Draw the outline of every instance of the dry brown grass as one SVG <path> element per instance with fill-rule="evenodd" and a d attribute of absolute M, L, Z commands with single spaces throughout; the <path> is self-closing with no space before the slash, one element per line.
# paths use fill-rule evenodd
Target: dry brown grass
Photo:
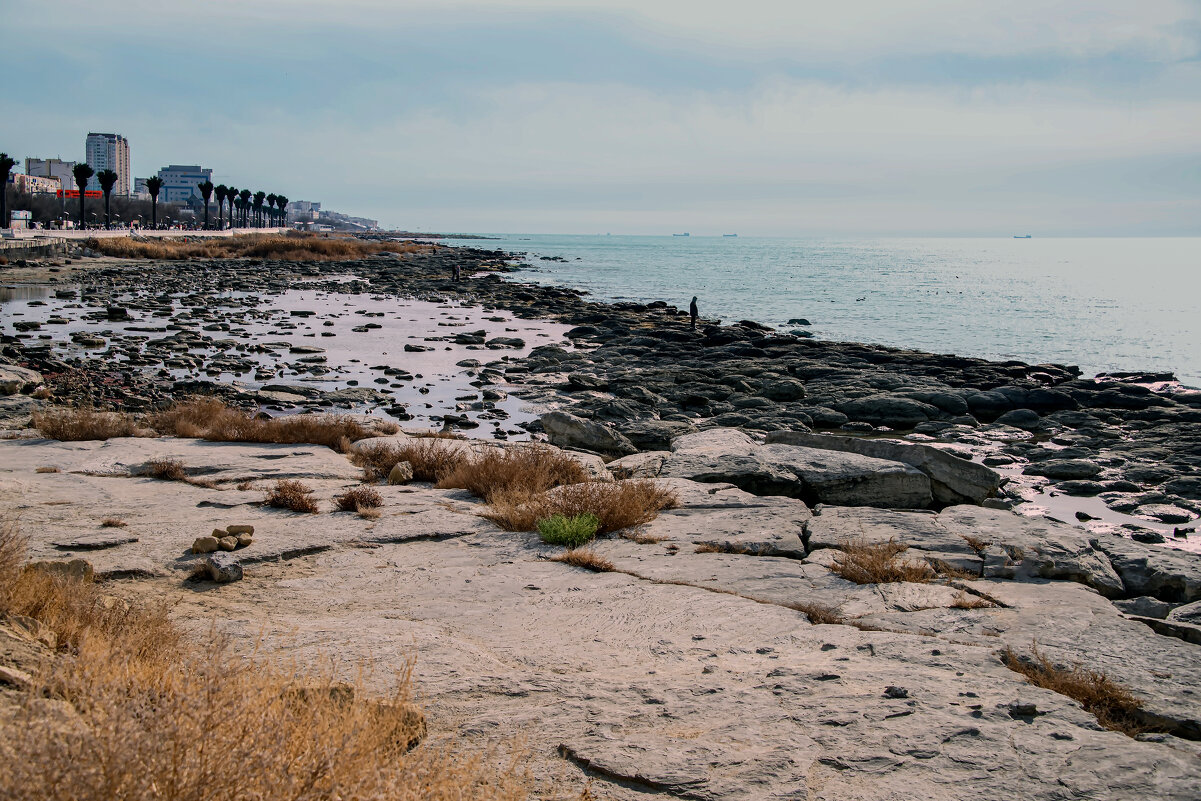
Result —
<path fill-rule="evenodd" d="M 622 532 L 619 536 L 623 538 L 642 545 L 662 543 L 668 537 L 661 535 L 652 535 L 639 530 Z"/>
<path fill-rule="evenodd" d="M 325 261 L 352 260 L 379 253 L 427 253 L 436 249 L 430 245 L 410 243 L 365 241 L 346 236 L 322 236 L 297 232 L 285 234 L 256 234 L 217 238 L 135 240 L 131 238 L 89 239 L 87 246 L 109 257 L 171 260 L 249 258 L 298 261 Z"/>
<path fill-rule="evenodd" d="M 164 458 L 152 460 L 147 463 L 147 475 L 155 479 L 173 481 L 186 481 L 187 477 L 184 464 L 178 460 Z"/>
<path fill-rule="evenodd" d="M 336 415 L 314 414 L 300 414 L 274 418 L 259 418 L 239 409 L 229 407 L 219 400 L 211 398 L 199 398 L 179 403 L 167 410 L 152 415 L 148 421 L 154 429 L 162 433 L 217 442 L 283 443 L 288 444 L 307 443 L 324 445 L 341 453 L 350 442 L 374 436 L 391 428 L 393 433 L 397 429 L 386 424 L 378 430 L 372 430 L 352 418 Z"/>
<path fill-rule="evenodd" d="M 845 622 L 845 618 L 839 613 L 835 607 L 817 603 L 808 603 L 799 602 L 787 605 L 792 609 L 803 612 L 813 625 L 828 624 L 841 624 Z"/>
<path fill-rule="evenodd" d="M 42 474 L 60 473 L 61 471 L 59 467 L 53 466 L 42 466 L 35 469 L 35 473 Z"/>
<path fill-rule="evenodd" d="M 395 465 L 405 460 L 413 466 L 413 479 L 419 481 L 436 482 L 455 470 L 467 457 L 458 447 L 445 445 L 442 437 L 412 438 L 399 444 L 385 442 L 368 444 L 351 452 L 349 458 L 351 463 L 364 468 L 364 481 L 371 482 L 385 480 Z"/>
<path fill-rule="evenodd" d="M 590 548 L 574 548 L 550 558 L 549 561 L 561 562 L 595 572 L 611 572 L 616 568 L 611 561 L 601 556 L 594 550 Z"/>
<path fill-rule="evenodd" d="M 967 610 L 996 608 L 996 604 L 989 601 L 981 597 L 972 595 L 961 590 L 955 597 L 951 605 L 952 608 L 963 609 Z"/>
<path fill-rule="evenodd" d="M 982 553 L 991 543 L 991 541 L 974 535 L 960 535 L 969 546 L 978 553 Z"/>
<path fill-rule="evenodd" d="M 679 501 L 673 493 L 646 478 L 613 482 L 600 482 L 594 481 L 558 487 L 551 491 L 532 496 L 522 491 L 494 496 L 489 509 L 484 515 L 502 528 L 512 531 L 529 531 L 534 529 L 538 521 L 556 514 L 573 517 L 584 514 L 594 514 L 600 521 L 598 533 L 603 534 L 643 525 L 654 519 L 661 510 L 674 507 Z"/>
<path fill-rule="evenodd" d="M 935 573 L 925 562 L 911 562 L 897 558 L 900 554 L 907 550 L 908 546 L 891 539 L 886 543 L 870 543 L 860 540 L 848 543 L 840 547 L 841 552 L 830 567 L 831 571 L 857 584 L 871 584 L 901 582 L 928 583 L 935 577 Z"/>
<path fill-rule="evenodd" d="M 335 506 L 339 511 L 346 511 L 362 513 L 364 510 L 377 508 L 383 505 L 383 500 L 379 493 L 373 489 L 366 487 L 357 487 L 333 498 Z"/>
<path fill-rule="evenodd" d="M 32 416 L 33 425 L 43 437 L 63 441 L 105 440 L 116 437 L 140 437 L 155 436 L 153 432 L 139 426 L 132 416 L 121 413 L 96 411 L 92 409 L 56 409 L 34 412 Z"/>
<path fill-rule="evenodd" d="M 1025 676 L 1031 683 L 1069 697 L 1079 702 L 1086 711 L 1094 715 L 1102 727 L 1132 736 L 1151 730 L 1141 712 L 1143 702 L 1129 690 L 1111 679 L 1103 672 L 1085 668 L 1078 663 L 1069 668 L 1057 666 L 1032 643 L 1030 655 L 1020 656 L 1008 646 L 1003 653 L 1002 661 L 1008 668 Z"/>
<path fill-rule="evenodd" d="M 337 682 L 328 668 L 300 668 L 277 657 L 262 656 L 253 661 L 233 655 L 226 640 L 193 645 L 168 621 L 161 605 L 131 606 L 106 599 L 96 586 L 23 569 L 24 545 L 11 524 L 0 530 L 0 613 L 30 615 L 59 634 L 60 655 L 43 663 L 32 688 L 22 696 L 7 723 L 22 735 L 0 737 L 0 797 L 17 801 L 69 801 L 95 799 L 200 801 L 213 798 L 253 798 L 265 801 L 328 801 L 336 798 L 513 801 L 527 797 L 527 779 L 517 761 L 500 763 L 488 754 L 459 753 L 428 747 L 412 748 L 425 734 L 424 716 L 412 703 L 408 669 L 400 672 L 386 697 L 370 698 L 359 685 Z"/>
<path fill-rule="evenodd" d="M 522 493 L 533 496 L 559 486 L 583 483 L 589 479 L 588 473 L 576 460 L 557 448 L 539 445 L 524 445 L 508 449 L 488 448 L 470 458 L 463 459 L 437 482 L 437 488 L 465 489 L 489 503 L 498 498 L 510 498 Z"/>
<path fill-rule="evenodd" d="M 703 543 L 697 546 L 696 545 L 694 552 L 699 554 L 708 553 L 722 553 L 723 549 L 718 545 L 711 543 Z"/>
<path fill-rule="evenodd" d="M 128 523 L 122 519 L 116 518 L 106 518 L 101 523 L 101 527 L 106 528 L 120 528 L 127 527 Z"/>
<path fill-rule="evenodd" d="M 314 514 L 319 512 L 319 505 L 311 496 L 313 490 L 298 480 L 281 479 L 276 481 L 275 485 L 268 489 L 263 503 L 267 506 L 291 510 L 291 511 Z"/>

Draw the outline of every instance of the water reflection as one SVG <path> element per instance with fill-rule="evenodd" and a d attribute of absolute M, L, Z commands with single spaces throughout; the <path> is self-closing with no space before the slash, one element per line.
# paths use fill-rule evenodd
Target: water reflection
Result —
<path fill-rule="evenodd" d="M 29 300 L 49 297 L 51 293 L 51 288 L 39 285 L 16 285 L 14 286 L 0 286 L 0 303 L 16 300 Z"/>

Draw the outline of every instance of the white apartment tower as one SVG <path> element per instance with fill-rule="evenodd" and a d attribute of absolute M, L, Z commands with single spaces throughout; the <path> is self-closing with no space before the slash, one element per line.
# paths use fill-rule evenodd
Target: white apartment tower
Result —
<path fill-rule="evenodd" d="M 128 141 L 122 135 L 107 133 L 88 133 L 86 141 L 86 161 L 98 174 L 101 170 L 110 169 L 117 173 L 118 179 L 113 191 L 116 195 L 129 196 L 132 186 Z M 89 183 L 88 189 L 100 190 L 99 182 L 94 176 Z"/>

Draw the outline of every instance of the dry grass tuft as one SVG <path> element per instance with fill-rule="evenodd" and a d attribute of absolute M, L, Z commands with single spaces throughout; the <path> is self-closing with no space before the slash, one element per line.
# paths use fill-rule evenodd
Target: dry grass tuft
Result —
<path fill-rule="evenodd" d="M 311 496 L 313 490 L 298 480 L 279 479 L 274 486 L 267 490 L 264 505 L 276 508 L 288 509 L 292 511 L 315 514 L 319 512 L 319 506 Z"/>
<path fill-rule="evenodd" d="M 971 610 L 974 609 L 985 609 L 996 608 L 996 604 L 978 596 L 972 595 L 961 590 L 954 599 L 951 605 L 952 608 Z"/>
<path fill-rule="evenodd" d="M 588 482 L 559 487 L 551 491 L 532 496 L 522 490 L 494 495 L 490 503 L 491 509 L 483 515 L 503 528 L 512 531 L 532 531 L 539 520 L 558 514 L 568 518 L 590 513 L 599 519 L 598 533 L 603 534 L 643 525 L 654 519 L 661 510 L 674 507 L 679 501 L 673 493 L 648 478 L 613 482 Z"/>
<path fill-rule="evenodd" d="M 436 248 L 424 244 L 359 240 L 345 236 L 327 237 L 296 232 L 285 234 L 264 234 L 217 238 L 138 240 L 127 238 L 88 239 L 87 246 L 105 255 L 120 258 L 158 259 L 164 260 L 252 258 L 272 260 L 311 261 L 353 260 L 380 253 L 398 253 L 402 254 L 431 252 Z"/>
<path fill-rule="evenodd" d="M 711 543 L 703 543 L 696 546 L 694 552 L 699 554 L 708 553 L 722 553 L 723 549 L 718 545 Z"/>
<path fill-rule="evenodd" d="M 425 735 L 424 715 L 411 702 L 409 670 L 400 672 L 390 695 L 373 699 L 356 686 L 335 681 L 331 671 L 322 668 L 302 669 L 271 656 L 252 661 L 231 654 L 228 641 L 195 645 L 183 638 L 162 609 L 111 602 L 94 585 L 23 569 L 24 545 L 12 524 L 0 528 L 0 613 L 32 616 L 59 635 L 60 657 L 45 662 L 31 691 L 19 697 L 7 722 L 22 735 L 0 737 L 0 797 L 14 801 L 92 799 L 203 801 L 212 798 L 255 798 L 276 801 L 322 801 L 335 798 L 514 801 L 526 797 L 526 778 L 516 761 L 499 765 L 490 756 L 430 748 L 412 749 Z M 48 703 L 58 705 L 53 715 L 47 712 Z"/>
<path fill-rule="evenodd" d="M 590 548 L 574 548 L 550 558 L 550 561 L 561 562 L 596 572 L 611 572 L 616 568 L 611 561 L 601 556 Z"/>
<path fill-rule="evenodd" d="M 640 530 L 622 532 L 619 536 L 626 539 L 642 545 L 653 544 L 657 544 L 665 541 L 668 537 L 661 535 L 652 535 Z"/>
<path fill-rule="evenodd" d="M 334 415 L 300 414 L 275 418 L 259 418 L 239 409 L 228 407 L 221 400 L 210 398 L 199 398 L 175 404 L 172 408 L 151 416 L 149 421 L 154 429 L 162 433 L 217 442 L 284 443 L 288 444 L 307 443 L 323 445 L 340 452 L 345 448 L 347 443 L 374 436 L 378 433 L 351 418 Z"/>
<path fill-rule="evenodd" d="M 828 624 L 841 624 L 845 622 L 845 618 L 839 613 L 835 607 L 817 603 L 808 603 L 799 602 L 787 605 L 792 609 L 803 612 L 813 625 Z"/>
<path fill-rule="evenodd" d="M 439 479 L 436 486 L 440 488 L 466 489 L 489 503 L 495 498 L 506 497 L 510 498 L 521 493 L 533 496 L 559 486 L 583 483 L 589 479 L 588 473 L 576 460 L 557 448 L 538 445 L 525 445 L 507 449 L 488 448 L 471 458 L 463 459 L 449 472 Z"/>
<path fill-rule="evenodd" d="M 385 480 L 396 464 L 406 461 L 412 465 L 414 481 L 437 482 L 455 470 L 467 457 L 459 447 L 446 445 L 441 437 L 427 437 L 407 440 L 402 444 L 386 443 L 371 443 L 351 452 L 349 456 L 351 463 L 364 468 L 364 481 L 371 482 Z"/>
<path fill-rule="evenodd" d="M 106 518 L 101 523 L 101 527 L 106 528 L 123 528 L 128 526 L 127 522 L 118 518 Z"/>
<path fill-rule="evenodd" d="M 886 543 L 868 543 L 861 540 L 848 543 L 840 547 L 841 552 L 830 567 L 831 571 L 857 584 L 871 584 L 901 582 L 928 583 L 936 576 L 934 572 L 925 562 L 908 562 L 897 557 L 909 547 L 891 539 Z"/>
<path fill-rule="evenodd" d="M 1084 709 L 1095 716 L 1102 727 L 1133 737 L 1150 730 L 1141 711 L 1143 703 L 1126 688 L 1111 679 L 1103 672 L 1088 669 L 1077 663 L 1070 668 L 1059 667 L 1033 645 L 1029 656 L 1020 656 L 1009 647 L 1004 650 L 1002 660 L 1006 667 L 1023 675 L 1032 683 L 1078 701 Z"/>
<path fill-rule="evenodd" d="M 187 481 L 184 463 L 175 459 L 153 459 L 147 463 L 147 475 L 155 479 L 173 481 Z"/>
<path fill-rule="evenodd" d="M 141 437 L 154 436 L 153 432 L 138 426 L 134 418 L 128 414 L 96 411 L 92 409 L 52 409 L 32 413 L 32 424 L 44 437 L 61 441 L 105 440 L 117 437 Z"/>
<path fill-rule="evenodd" d="M 978 553 L 982 553 L 991 543 L 991 541 L 974 535 L 960 535 L 969 546 Z"/>
<path fill-rule="evenodd" d="M 54 466 L 42 466 L 35 469 L 35 473 L 41 474 L 60 473 L 61 471 L 58 467 Z"/>
<path fill-rule="evenodd" d="M 334 498 L 334 504 L 339 511 L 347 511 L 361 513 L 365 510 L 379 507 L 383 505 L 383 500 L 379 493 L 373 489 L 366 487 L 359 487 L 350 490 Z"/>

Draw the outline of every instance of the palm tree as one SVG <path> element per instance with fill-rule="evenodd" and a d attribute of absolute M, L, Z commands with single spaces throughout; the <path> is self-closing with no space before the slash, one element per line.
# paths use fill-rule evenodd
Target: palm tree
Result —
<path fill-rule="evenodd" d="M 152 199 L 152 229 L 157 229 L 157 200 L 164 180 L 157 176 L 151 176 L 145 182 L 146 188 Z"/>
<path fill-rule="evenodd" d="M 242 223 L 243 227 L 247 227 L 248 223 L 247 217 L 247 213 L 250 207 L 250 200 L 252 196 L 251 190 L 244 189 L 239 192 L 240 203 L 240 207 L 242 211 Z"/>
<path fill-rule="evenodd" d="M 208 230 L 209 226 L 208 218 L 209 214 L 209 204 L 213 193 L 214 187 L 211 181 L 207 180 L 197 185 L 201 192 L 204 200 L 204 228 Z"/>
<path fill-rule="evenodd" d="M 224 204 L 228 188 L 223 184 L 215 186 L 214 194 L 218 202 L 218 224 L 217 229 L 224 230 L 223 217 Z"/>
<path fill-rule="evenodd" d="M 231 229 L 232 228 L 236 227 L 236 221 L 234 211 L 235 200 L 238 195 L 238 191 L 235 186 L 228 187 L 226 196 L 229 204 L 229 217 Z"/>
<path fill-rule="evenodd" d="M 105 169 L 96 174 L 96 177 L 104 194 L 105 212 L 105 229 L 110 228 L 110 198 L 112 190 L 119 179 L 118 173 L 110 169 Z"/>
<path fill-rule="evenodd" d="M 263 227 L 263 218 L 262 211 L 264 204 L 266 193 L 262 191 L 254 193 L 253 200 L 253 206 L 255 211 L 256 223 L 256 227 Z"/>
<path fill-rule="evenodd" d="M 10 224 L 9 216 L 7 208 L 7 189 L 8 177 L 12 168 L 17 162 L 6 153 L 0 153 L 0 228 L 8 228 Z"/>
<path fill-rule="evenodd" d="M 84 217 L 85 215 L 85 201 L 86 187 L 89 181 L 94 174 L 93 168 L 86 163 L 76 164 L 73 170 L 73 176 L 78 187 L 80 208 L 79 213 L 79 217 L 80 227 L 85 227 Z"/>
<path fill-rule="evenodd" d="M 268 216 L 271 221 L 270 225 L 274 228 L 275 222 L 275 211 L 276 195 L 272 193 L 267 195 L 266 196 L 266 203 L 268 211 Z"/>
<path fill-rule="evenodd" d="M 276 201 L 280 210 L 279 224 L 282 227 L 286 226 L 286 218 L 288 198 L 278 194 Z"/>

